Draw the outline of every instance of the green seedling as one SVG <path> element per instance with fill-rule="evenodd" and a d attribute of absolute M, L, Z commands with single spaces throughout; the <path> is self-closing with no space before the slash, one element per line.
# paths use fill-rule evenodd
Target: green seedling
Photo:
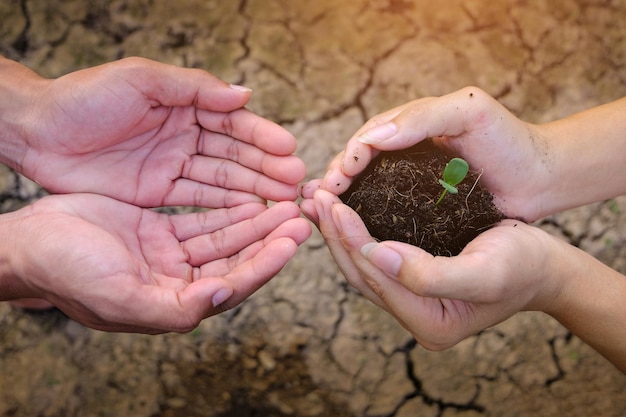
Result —
<path fill-rule="evenodd" d="M 459 185 L 467 175 L 469 170 L 469 165 L 464 159 L 458 158 L 453 158 L 447 163 L 443 173 L 443 179 L 439 179 L 439 183 L 445 188 L 435 205 L 438 205 L 443 199 L 447 193 L 456 194 L 459 192 L 455 185 Z"/>

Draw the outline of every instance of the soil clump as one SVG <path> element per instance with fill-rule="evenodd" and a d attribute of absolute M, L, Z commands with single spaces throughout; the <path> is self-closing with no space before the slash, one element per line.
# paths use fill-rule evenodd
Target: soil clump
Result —
<path fill-rule="evenodd" d="M 444 189 L 439 182 L 446 164 L 455 156 L 437 147 L 429 138 L 407 149 L 380 153 L 353 182 L 350 188 L 340 196 L 341 200 L 359 214 L 371 235 L 380 241 L 393 240 L 411 244 L 438 256 L 457 256 L 467 244 L 481 233 L 494 226 L 505 217 L 493 204 L 493 196 L 481 186 L 479 180 L 481 173 L 470 169 L 466 178 L 457 186 L 458 194 L 447 194 L 440 203 L 436 204 Z"/>

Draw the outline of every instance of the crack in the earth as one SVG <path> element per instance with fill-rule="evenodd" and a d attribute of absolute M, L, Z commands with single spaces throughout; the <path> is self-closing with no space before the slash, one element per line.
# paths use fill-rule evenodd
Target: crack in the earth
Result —
<path fill-rule="evenodd" d="M 472 411 L 482 413 L 486 411 L 485 407 L 476 402 L 480 393 L 480 386 L 476 383 L 476 391 L 473 397 L 467 403 L 461 403 L 445 400 L 431 396 L 425 391 L 423 381 L 415 374 L 413 360 L 411 359 L 410 352 L 415 349 L 419 348 L 418 344 L 413 338 L 403 347 L 397 350 L 405 354 L 406 374 L 408 379 L 412 384 L 414 388 L 413 392 L 406 395 L 393 412 L 381 417 L 394 417 L 407 402 L 415 398 L 420 398 L 425 404 L 437 407 L 438 411 L 437 417 L 442 417 L 446 411 L 451 409 L 455 411 Z"/>

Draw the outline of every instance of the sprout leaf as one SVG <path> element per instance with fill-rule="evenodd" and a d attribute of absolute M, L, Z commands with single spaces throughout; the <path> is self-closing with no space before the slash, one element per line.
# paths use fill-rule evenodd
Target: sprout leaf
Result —
<path fill-rule="evenodd" d="M 453 158 L 446 166 L 443 173 L 443 182 L 448 184 L 454 186 L 462 182 L 468 173 L 469 169 L 468 163 L 464 160 L 460 158 Z"/>
<path fill-rule="evenodd" d="M 443 179 L 438 180 L 440 184 L 444 187 L 444 191 L 443 191 L 435 205 L 438 205 L 443 199 L 448 192 L 452 194 L 457 194 L 458 190 L 455 186 L 462 182 L 469 172 L 469 166 L 467 162 L 460 158 L 453 158 L 447 163 L 443 173 Z"/>

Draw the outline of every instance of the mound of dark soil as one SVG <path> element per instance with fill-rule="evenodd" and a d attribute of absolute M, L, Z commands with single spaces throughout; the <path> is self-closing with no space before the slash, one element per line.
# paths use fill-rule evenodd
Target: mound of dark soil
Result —
<path fill-rule="evenodd" d="M 395 240 L 415 245 L 435 255 L 455 256 L 472 240 L 482 232 L 492 227 L 505 217 L 494 205 L 492 195 L 481 186 L 478 180 L 481 173 L 470 170 L 466 178 L 457 186 L 458 194 L 447 194 L 440 204 L 435 205 L 443 190 L 439 180 L 446 165 L 454 155 L 446 154 L 430 140 L 426 140 L 408 149 L 382 153 L 371 162 L 340 198 L 360 215 L 371 235 L 379 240 Z"/>

